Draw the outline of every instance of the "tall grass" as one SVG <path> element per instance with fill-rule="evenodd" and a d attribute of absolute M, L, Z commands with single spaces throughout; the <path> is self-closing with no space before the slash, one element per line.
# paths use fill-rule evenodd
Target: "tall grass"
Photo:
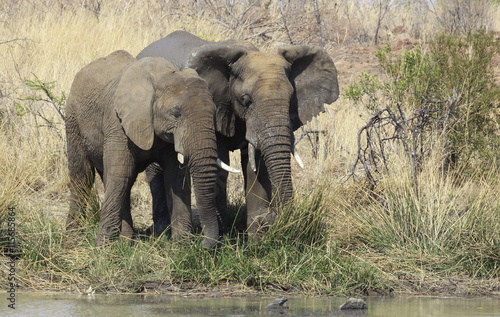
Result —
<path fill-rule="evenodd" d="M 433 176 L 421 185 L 420 194 L 417 198 L 407 182 L 404 187 L 394 186 L 388 187 L 367 210 L 368 214 L 353 211 L 353 215 L 364 224 L 364 239 L 375 248 L 384 252 L 391 252 L 395 249 L 402 249 L 426 258 L 430 266 L 434 256 L 447 258 L 446 264 L 441 263 L 432 268 L 436 270 L 466 271 L 473 276 L 480 276 L 489 278 L 498 277 L 500 272 L 498 267 L 499 203 L 496 193 L 497 180 L 491 177 L 481 180 L 463 179 L 458 182 L 450 177 L 443 179 Z"/>
<path fill-rule="evenodd" d="M 66 232 L 62 224 L 34 214 L 22 231 L 22 253 L 18 262 L 20 279 L 25 287 L 37 289 L 86 290 L 90 286 L 99 292 L 141 292 L 151 282 L 181 290 L 199 285 L 255 289 L 263 291 L 291 291 L 314 294 L 333 294 L 362 293 L 369 289 L 382 289 L 387 288 L 376 269 L 365 263 L 345 255 L 339 247 L 329 241 L 324 209 L 321 205 L 321 193 L 317 192 L 300 204 L 291 206 L 280 215 L 280 221 L 257 242 L 249 242 L 241 235 L 226 238 L 217 250 L 205 250 L 200 243 L 200 237 L 194 237 L 188 241 L 173 243 L 162 238 L 146 238 L 133 241 L 121 239 L 104 248 L 93 248 L 97 225 L 89 225 L 84 232 Z"/>

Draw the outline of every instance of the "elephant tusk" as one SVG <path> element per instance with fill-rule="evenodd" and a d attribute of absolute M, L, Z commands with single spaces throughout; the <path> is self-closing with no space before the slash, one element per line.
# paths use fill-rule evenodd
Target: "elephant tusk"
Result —
<path fill-rule="evenodd" d="M 180 164 L 184 164 L 184 158 L 183 154 L 179 153 L 177 154 L 177 158 Z"/>
<path fill-rule="evenodd" d="M 252 168 L 253 172 L 255 172 L 257 171 L 255 159 L 255 148 L 250 142 L 248 145 L 248 157 L 251 168 Z"/>
<path fill-rule="evenodd" d="M 221 159 L 217 158 L 217 164 L 219 167 L 220 168 L 228 172 L 235 173 L 241 173 L 241 171 L 237 169 L 233 168 L 230 166 L 224 163 Z"/>
<path fill-rule="evenodd" d="M 294 150 L 292 154 L 299 166 L 303 169 L 304 169 L 304 164 L 298 153 Z"/>

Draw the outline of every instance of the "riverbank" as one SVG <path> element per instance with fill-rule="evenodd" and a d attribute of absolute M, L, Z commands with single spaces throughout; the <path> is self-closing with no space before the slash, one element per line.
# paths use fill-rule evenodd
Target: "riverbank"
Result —
<path fill-rule="evenodd" d="M 499 278 L 494 276 L 495 270 L 474 267 L 460 259 L 462 251 L 418 250 L 401 246 L 378 250 L 365 241 L 353 228 L 350 234 L 336 232 L 338 226 L 330 226 L 330 201 L 323 196 L 326 190 L 318 190 L 283 212 L 281 219 L 258 243 L 247 242 L 243 234 L 235 232 L 225 239 L 217 250 L 206 250 L 199 245 L 199 237 L 194 236 L 189 241 L 173 243 L 164 238 L 138 237 L 132 241 L 121 239 L 104 248 L 95 248 L 94 243 L 97 230 L 97 217 L 90 217 L 84 231 L 66 232 L 62 221 L 32 213 L 24 214 L 19 210 L 17 219 L 21 224 L 16 234 L 15 258 L 12 262 L 4 255 L 1 267 L 2 277 L 14 273 L 14 280 L 3 279 L 0 284 L 6 290 L 15 280 L 17 291 L 52 291 L 76 294 L 99 293 L 109 294 L 132 293 L 145 293 L 208 297 L 219 296 L 241 296 L 263 294 L 273 295 L 282 294 L 325 296 L 412 296 L 416 295 L 459 296 L 500 296 Z M 482 272 L 492 272 L 490 277 L 481 277 Z M 140 218 L 136 222 L 140 228 Z"/>

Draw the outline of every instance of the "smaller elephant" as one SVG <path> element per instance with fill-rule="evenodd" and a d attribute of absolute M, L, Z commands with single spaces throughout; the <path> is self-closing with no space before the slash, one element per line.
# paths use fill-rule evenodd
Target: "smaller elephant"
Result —
<path fill-rule="evenodd" d="M 138 173 L 154 162 L 160 165 L 164 172 L 165 195 L 169 197 L 172 239 L 179 239 L 191 232 L 190 195 L 186 195 L 182 183 L 186 169 L 179 166 L 179 162 L 186 167 L 192 177 L 196 202 L 199 208 L 204 238 L 202 244 L 210 249 L 218 242 L 220 221 L 216 208 L 216 179 L 218 163 L 214 120 L 215 106 L 206 82 L 193 70 L 178 70 L 169 62 L 162 58 L 146 58 L 138 61 L 126 51 L 117 51 L 107 56 L 95 60 L 78 72 L 72 85 L 67 104 L 66 132 L 71 195 L 67 227 L 72 228 L 76 226 L 87 199 L 86 195 L 93 184 L 96 170 L 104 182 L 104 196 L 96 245 L 102 245 L 121 234 L 132 238 L 133 227 L 130 209 L 130 192 Z"/>

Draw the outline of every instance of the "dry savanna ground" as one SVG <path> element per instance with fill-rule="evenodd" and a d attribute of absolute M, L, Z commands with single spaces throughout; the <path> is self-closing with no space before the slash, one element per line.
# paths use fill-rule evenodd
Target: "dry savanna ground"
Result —
<path fill-rule="evenodd" d="M 481 293 L 498 294 L 498 276 L 494 274 L 485 279 L 463 273 L 453 276 L 453 270 L 436 273 L 423 268 L 430 261 L 445 261 L 446 255 L 420 261 L 418 251 L 409 254 L 393 252 L 393 259 L 366 248 L 363 252 L 359 238 L 376 219 L 354 214 L 350 194 L 359 193 L 358 185 L 344 179 L 351 173 L 357 152 L 357 133 L 370 117 L 371 113 L 363 104 L 348 100 L 343 94 L 347 86 L 358 81 L 362 72 L 383 75 L 374 52 L 388 44 L 395 53 L 419 44 L 423 46 L 438 32 L 465 33 L 476 28 L 483 28 L 498 35 L 500 31 L 500 10 L 498 1 L 437 0 L 433 1 L 348 1 L 287 1 L 269 0 L 263 1 L 174 0 L 131 2 L 108 0 L 55 0 L 13 1 L 0 0 L 0 198 L 0 214 L 13 205 L 19 210 L 16 221 L 20 224 L 38 221 L 47 217 L 64 223 L 67 208 L 68 180 L 65 149 L 64 114 L 64 96 L 68 95 L 74 75 L 88 63 L 121 48 L 135 55 L 150 43 L 177 29 L 189 31 L 205 39 L 214 41 L 232 38 L 246 39 L 265 51 L 271 51 L 285 43 L 322 45 L 336 63 L 342 96 L 334 103 L 326 106 L 326 111 L 307 126 L 297 131 L 298 149 L 306 166 L 303 170 L 292 161 L 294 185 L 298 197 L 308 196 L 315 188 L 322 188 L 323 205 L 328 211 L 331 240 L 345 252 L 373 266 L 391 280 L 407 280 L 398 286 L 401 291 L 422 292 L 422 288 L 458 294 Z M 500 206 L 498 171 L 493 169 L 490 176 L 480 180 L 474 179 L 454 185 L 452 178 L 440 178 L 434 165 L 421 177 L 422 191 L 427 200 L 420 202 L 429 208 L 466 211 L 473 204 L 483 204 L 491 221 L 498 221 L 498 211 L 491 211 Z M 150 210 L 151 200 L 147 185 L 142 174 L 133 189 L 133 214 L 137 227 L 147 227 L 151 222 Z M 402 196 L 411 179 L 402 162 L 399 170 L 381 182 L 383 188 L 401 188 Z M 230 201 L 236 205 L 244 200 L 240 175 L 230 175 Z M 495 225 L 487 240 L 498 249 L 499 225 Z M 46 83 L 47 91 L 33 89 L 27 82 Z M 404 263 L 413 261 L 422 265 L 422 269 L 410 271 Z M 238 167 L 238 156 L 235 152 L 231 165 Z M 498 85 L 499 63 L 496 55 L 496 81 Z M 356 171 L 362 178 L 362 169 Z M 491 259 L 499 260 L 498 254 Z M 468 280 L 465 286 L 459 283 Z"/>

